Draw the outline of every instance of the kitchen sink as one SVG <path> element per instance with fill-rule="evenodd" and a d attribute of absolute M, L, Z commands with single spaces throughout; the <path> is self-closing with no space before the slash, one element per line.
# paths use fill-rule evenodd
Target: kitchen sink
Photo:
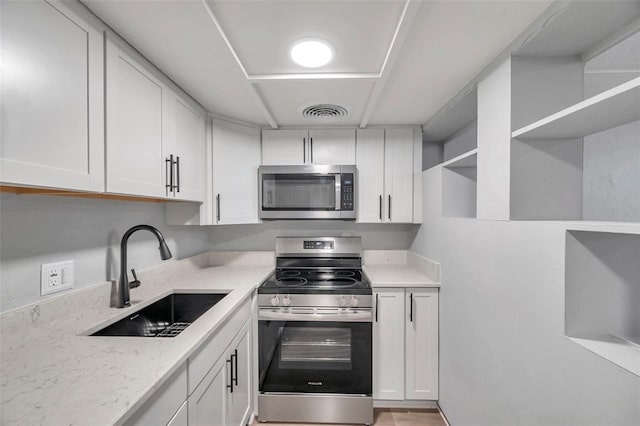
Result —
<path fill-rule="evenodd" d="M 225 297 L 227 293 L 173 293 L 90 335 L 93 336 L 127 336 L 150 337 L 175 337 L 199 317 Z"/>

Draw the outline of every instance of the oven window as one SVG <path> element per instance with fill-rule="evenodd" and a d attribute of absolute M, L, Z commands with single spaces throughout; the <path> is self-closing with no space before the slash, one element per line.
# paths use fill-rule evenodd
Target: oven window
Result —
<path fill-rule="evenodd" d="M 259 390 L 263 392 L 298 392 L 311 393 L 372 394 L 372 323 L 367 323 L 350 322 L 273 321 L 259 320 L 259 371 L 260 375 Z"/>
<path fill-rule="evenodd" d="M 335 370 L 351 370 L 351 330 L 347 328 L 295 327 L 288 327 L 283 331 L 280 355 L 280 367 L 286 369 L 325 368 Z"/>
<path fill-rule="evenodd" d="M 262 210 L 336 210 L 336 175 L 285 174 L 263 174 L 262 179 Z"/>

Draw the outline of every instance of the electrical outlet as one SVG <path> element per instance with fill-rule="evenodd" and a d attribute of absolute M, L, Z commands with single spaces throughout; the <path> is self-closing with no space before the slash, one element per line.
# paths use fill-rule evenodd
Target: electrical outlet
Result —
<path fill-rule="evenodd" d="M 74 266 L 73 260 L 59 262 L 46 264 L 41 264 L 41 295 L 45 295 L 68 289 L 73 288 Z"/>

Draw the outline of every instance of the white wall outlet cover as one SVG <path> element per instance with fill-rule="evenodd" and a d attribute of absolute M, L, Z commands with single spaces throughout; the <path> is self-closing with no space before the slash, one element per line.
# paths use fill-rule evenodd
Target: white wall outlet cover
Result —
<path fill-rule="evenodd" d="M 68 289 L 73 288 L 74 278 L 74 261 L 72 260 L 45 264 L 41 264 L 41 295 L 45 295 Z"/>

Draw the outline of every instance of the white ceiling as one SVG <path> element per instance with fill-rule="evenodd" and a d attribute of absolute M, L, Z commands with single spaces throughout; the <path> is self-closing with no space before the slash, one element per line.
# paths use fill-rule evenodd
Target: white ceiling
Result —
<path fill-rule="evenodd" d="M 342 1 L 314 0 L 217 1 L 207 0 L 83 0 L 87 6 L 211 112 L 264 126 L 308 126 L 318 124 L 301 117 L 300 108 L 311 103 L 336 103 L 350 109 L 349 117 L 331 125 L 423 124 L 475 75 L 505 48 L 549 5 L 550 1 L 456 1 L 362 0 Z M 293 41 L 307 37 L 323 38 L 333 45 L 337 54 L 334 61 L 322 69 L 310 70 L 297 66 L 289 59 L 288 50 Z"/>

